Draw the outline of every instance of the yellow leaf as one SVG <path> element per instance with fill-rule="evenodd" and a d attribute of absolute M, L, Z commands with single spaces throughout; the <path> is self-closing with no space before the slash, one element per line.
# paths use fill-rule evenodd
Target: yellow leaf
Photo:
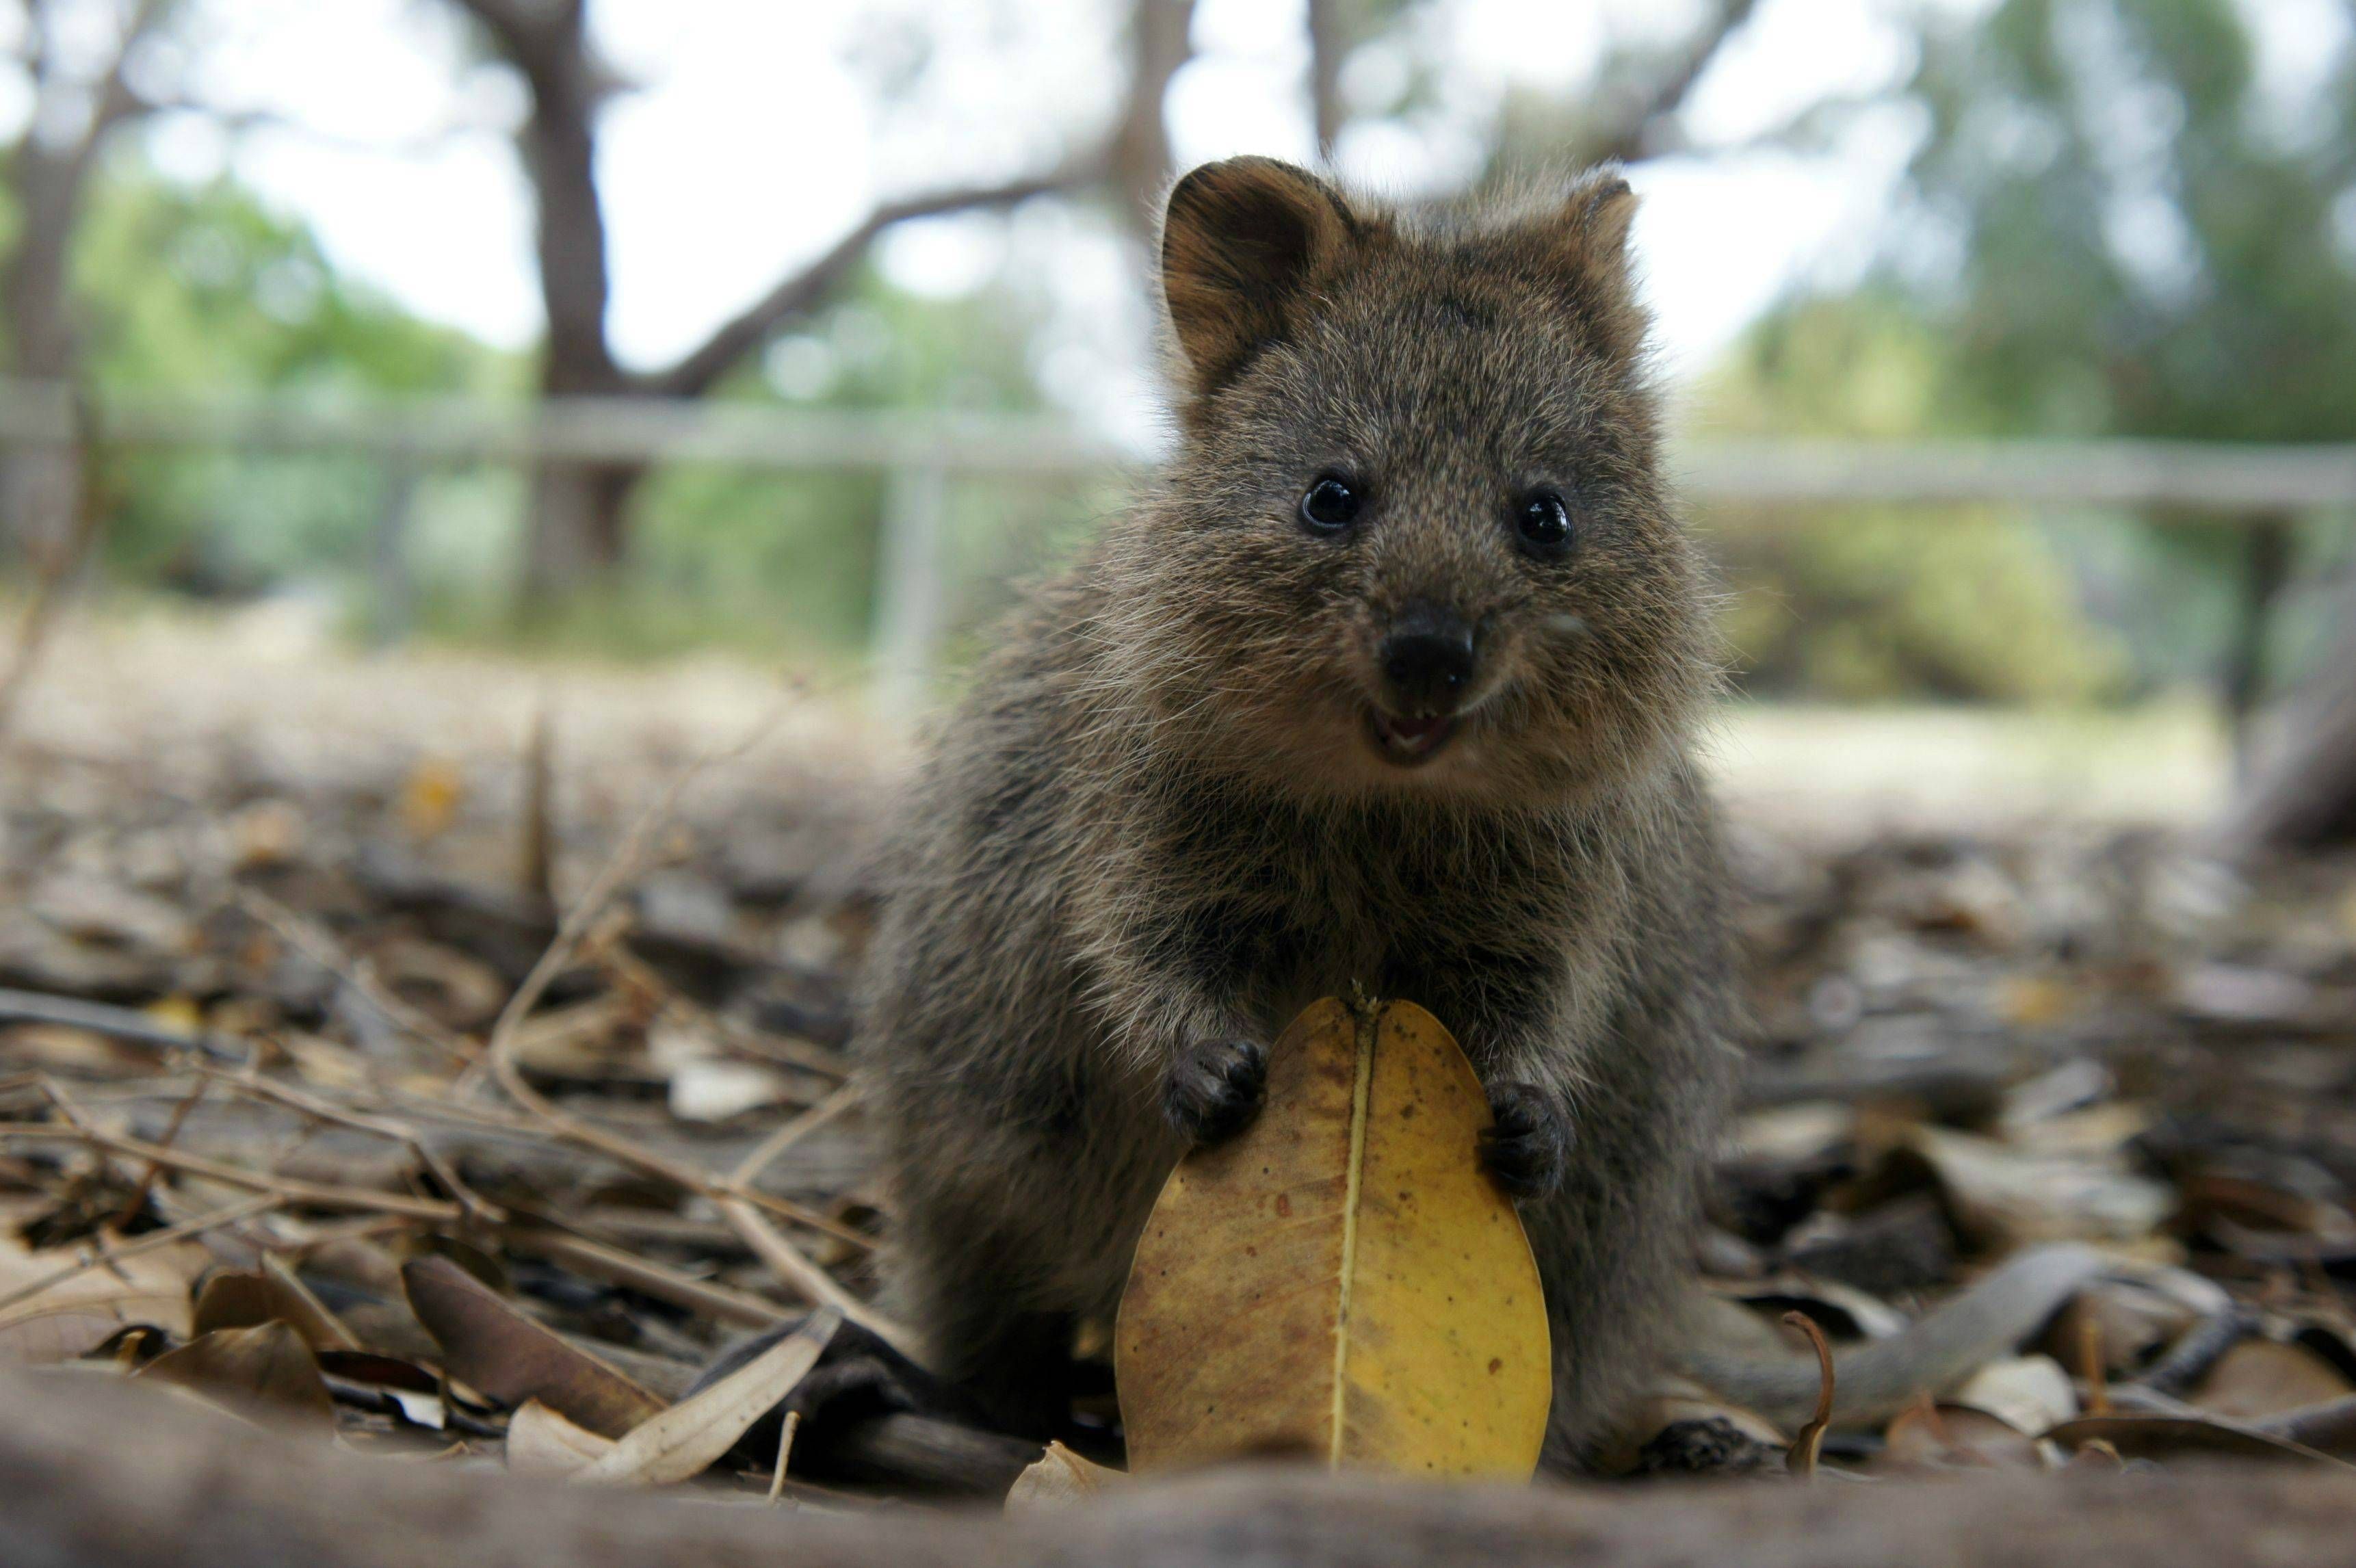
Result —
<path fill-rule="evenodd" d="M 1451 1036 L 1424 1010 L 1399 1001 L 1360 1011 L 1328 998 L 1297 1017 L 1271 1052 L 1265 1106 L 1254 1124 L 1232 1142 L 1186 1156 L 1159 1198 L 1138 1248 L 1116 1329 L 1116 1372 L 1131 1470 L 1151 1471 L 1254 1454 L 1304 1454 L 1330 1466 L 1365 1466 L 1426 1475 L 1527 1477 L 1538 1458 L 1552 1391 L 1548 1331 L 1535 1262 L 1513 1205 L 1478 1165 L 1477 1139 L 1491 1121 L 1485 1092 Z"/>
<path fill-rule="evenodd" d="M 201 1009 L 194 1000 L 182 994 L 157 999 L 142 1010 L 147 1018 L 162 1026 L 193 1037 L 202 1032 L 204 1020 Z"/>
<path fill-rule="evenodd" d="M 455 760 L 444 756 L 429 755 L 418 760 L 403 782 L 397 807 L 403 826 L 414 839 L 430 840 L 442 835 L 452 824 L 466 793 L 466 777 Z"/>

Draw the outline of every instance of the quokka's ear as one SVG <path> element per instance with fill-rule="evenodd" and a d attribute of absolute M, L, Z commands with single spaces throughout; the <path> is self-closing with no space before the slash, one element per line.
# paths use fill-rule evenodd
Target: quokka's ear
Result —
<path fill-rule="evenodd" d="M 1565 286 L 1563 297 L 1600 349 L 1617 360 L 1632 360 L 1641 353 L 1645 322 L 1631 277 L 1627 243 L 1638 199 L 1616 166 L 1606 166 L 1584 175 L 1572 186 L 1560 210 L 1546 222 Z"/>
<path fill-rule="evenodd" d="M 1626 244 L 1639 200 L 1617 167 L 1608 165 L 1589 173 L 1575 183 L 1566 203 L 1565 218 L 1575 240 L 1591 263 L 1625 266 Z"/>
<path fill-rule="evenodd" d="M 1162 279 L 1174 334 L 1197 396 L 1215 392 L 1233 380 L 1259 350 L 1288 334 L 1311 289 L 1338 263 L 1359 228 L 1338 192 L 1309 172 L 1267 157 L 1241 156 L 1198 166 L 1178 181 L 1167 202 L 1161 243 Z"/>

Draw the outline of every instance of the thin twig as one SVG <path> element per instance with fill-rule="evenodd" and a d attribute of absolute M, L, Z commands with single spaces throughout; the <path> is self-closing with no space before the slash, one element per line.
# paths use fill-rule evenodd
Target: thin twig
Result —
<path fill-rule="evenodd" d="M 766 1268 L 812 1305 L 833 1308 L 916 1359 L 917 1338 L 908 1327 L 874 1310 L 844 1289 L 828 1273 L 798 1250 L 748 1203 L 739 1197 L 716 1199 L 721 1213 Z"/>
<path fill-rule="evenodd" d="M 0 1296 L 0 1310 L 9 1309 L 85 1273 L 260 1215 L 278 1207 L 282 1200 L 274 1195 L 266 1194 L 145 1235 L 79 1262 Z"/>
<path fill-rule="evenodd" d="M 552 981 L 573 959 L 579 945 L 623 886 L 641 871 L 647 846 L 658 828 L 670 820 L 682 795 L 707 769 L 748 749 L 768 727 L 766 723 L 726 752 L 702 754 L 677 770 L 658 797 L 638 815 L 575 906 L 563 918 L 552 940 L 498 1015 L 491 1033 L 486 1063 L 502 1089 L 520 1105 L 554 1123 L 580 1129 L 587 1126 L 560 1112 L 524 1082 L 513 1058 L 516 1036 L 522 1022 Z"/>
<path fill-rule="evenodd" d="M 790 1455 L 801 1419 L 801 1411 L 788 1411 L 784 1417 L 767 1502 L 772 1509 L 781 1506 Z"/>
<path fill-rule="evenodd" d="M 465 1063 L 479 1060 L 483 1047 L 455 1030 L 449 1029 L 391 991 L 327 931 L 260 891 L 241 886 L 231 888 L 232 898 L 246 913 L 263 923 L 315 963 L 346 983 L 394 1026 Z"/>
<path fill-rule="evenodd" d="M 626 984 L 659 998 L 664 1005 L 674 1008 L 719 1035 L 726 1044 L 762 1061 L 800 1069 L 840 1080 L 847 1078 L 851 1069 L 840 1051 L 807 1041 L 771 1034 L 682 996 L 654 970 L 622 945 L 616 943 L 600 954 L 601 962 Z"/>
<path fill-rule="evenodd" d="M 2107 1416 L 2112 1411 L 2106 1374 L 2106 1359 L 2102 1322 L 2094 1312 L 2088 1309 L 2080 1319 L 2078 1352 L 2082 1377 L 2087 1392 L 2087 1413 L 2095 1416 Z"/>
<path fill-rule="evenodd" d="M 19 990 L 0 988 L 0 1024 L 29 1023 L 57 1026 L 167 1050 L 193 1050 L 218 1060 L 240 1063 L 242 1056 L 224 1043 L 205 1036 L 191 1036 L 161 1024 L 137 1010 Z"/>
<path fill-rule="evenodd" d="M 510 1226 L 503 1233 L 511 1248 L 562 1262 L 590 1274 L 722 1320 L 758 1327 L 773 1325 L 789 1315 L 784 1307 L 757 1295 L 698 1280 L 614 1247 L 552 1229 Z"/>
<path fill-rule="evenodd" d="M 128 1158 L 154 1160 L 170 1169 L 252 1191 L 271 1193 L 285 1203 L 368 1210 L 434 1222 L 455 1222 L 466 1212 L 459 1204 L 275 1176 L 196 1156 L 88 1127 L 0 1126 L 0 1143 L 79 1142 Z"/>
<path fill-rule="evenodd" d="M 269 1101 L 313 1118 L 400 1143 L 479 1222 L 495 1226 L 505 1221 L 505 1212 L 473 1190 L 444 1160 L 427 1144 L 414 1126 L 345 1109 L 307 1092 L 256 1076 L 234 1075 L 199 1067 L 198 1071 L 239 1091 Z"/>
<path fill-rule="evenodd" d="M 164 1168 L 152 1162 L 146 1167 L 130 1197 L 113 1219 L 111 1228 L 118 1231 L 131 1223 L 144 1207 Z M 202 1078 L 176 1107 L 158 1142 L 167 1149 L 174 1144 L 187 1118 L 206 1094 L 209 1085 Z"/>
<path fill-rule="evenodd" d="M 716 1202 L 743 1201 L 802 1228 L 817 1230 L 843 1243 L 863 1251 L 872 1251 L 876 1244 L 874 1239 L 841 1220 L 808 1206 L 765 1191 L 714 1182 L 694 1190 Z"/>
<path fill-rule="evenodd" d="M 772 1163 L 808 1134 L 829 1122 L 856 1105 L 861 1095 L 855 1085 L 847 1083 L 810 1108 L 782 1124 L 744 1158 L 731 1173 L 727 1181 L 737 1189 L 749 1190 Z"/>
<path fill-rule="evenodd" d="M 837 1235 L 856 1245 L 870 1245 L 868 1239 L 821 1214 L 772 1195 L 740 1191 L 703 1172 L 660 1155 L 623 1135 L 569 1113 L 533 1088 L 523 1076 L 517 1056 L 523 1021 L 556 974 L 571 962 L 616 896 L 642 865 L 646 843 L 672 815 L 682 792 L 706 770 L 744 753 L 770 727 L 766 721 L 732 748 L 697 757 L 678 771 L 657 800 L 634 822 L 494 1024 L 482 1067 L 514 1103 L 558 1136 L 691 1191 L 721 1201 L 738 1199 L 778 1213 L 795 1222 Z"/>
<path fill-rule="evenodd" d="M 1783 1315 L 1782 1322 L 1803 1332 L 1808 1337 L 1817 1359 L 1820 1379 L 1817 1401 L 1811 1420 L 1800 1430 L 1787 1454 L 1787 1467 L 1792 1474 L 1805 1483 L 1815 1479 L 1823 1440 L 1832 1418 L 1835 1396 L 1835 1370 L 1832 1352 L 1822 1327 L 1807 1314 L 1794 1310 Z"/>

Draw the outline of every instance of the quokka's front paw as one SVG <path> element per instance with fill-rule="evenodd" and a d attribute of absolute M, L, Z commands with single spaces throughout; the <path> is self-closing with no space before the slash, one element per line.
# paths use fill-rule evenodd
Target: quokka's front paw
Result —
<path fill-rule="evenodd" d="M 1481 1134 L 1480 1155 L 1483 1166 L 1510 1196 L 1520 1200 L 1547 1196 L 1559 1185 L 1570 1149 L 1570 1131 L 1567 1121 L 1552 1098 L 1530 1085 L 1507 1081 L 1487 1087 L 1494 1124 Z"/>
<path fill-rule="evenodd" d="M 1267 1066 L 1267 1049 L 1253 1041 L 1237 1039 L 1208 1042 L 1185 1049 L 1173 1063 L 1164 1082 L 1162 1107 L 1168 1121 L 1192 1144 L 1210 1144 L 1223 1142 L 1241 1132 L 1256 1117 L 1264 1098 Z"/>

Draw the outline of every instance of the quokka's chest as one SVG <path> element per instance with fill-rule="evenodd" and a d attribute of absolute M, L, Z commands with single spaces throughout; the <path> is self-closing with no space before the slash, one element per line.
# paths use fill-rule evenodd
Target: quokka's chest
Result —
<path fill-rule="evenodd" d="M 1320 823 L 1295 836 L 1278 837 L 1265 824 L 1226 843 L 1188 846 L 1205 859 L 1175 875 L 1189 940 L 1232 973 L 1315 994 L 1445 974 L 1453 984 L 1476 984 L 1492 970 L 1530 971 L 1556 968 L 1566 945 L 1591 940 L 1612 903 L 1608 882 L 1551 849 L 1512 835 L 1478 833 L 1461 825 L 1382 822 L 1344 831 Z"/>

